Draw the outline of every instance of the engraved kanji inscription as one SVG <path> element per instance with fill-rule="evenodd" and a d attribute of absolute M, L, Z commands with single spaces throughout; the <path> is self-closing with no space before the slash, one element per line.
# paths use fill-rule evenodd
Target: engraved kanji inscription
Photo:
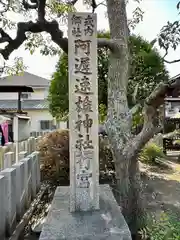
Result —
<path fill-rule="evenodd" d="M 76 124 L 75 129 L 77 129 L 80 133 L 81 131 L 81 126 L 83 122 L 81 119 L 79 119 L 74 123 Z"/>
<path fill-rule="evenodd" d="M 80 84 L 76 84 L 75 87 L 75 93 L 86 94 L 93 94 L 93 92 L 91 90 L 91 85 L 90 81 L 88 77 L 84 76 L 84 77 L 80 79 L 76 79 L 77 83 L 78 83 Z"/>
<path fill-rule="evenodd" d="M 90 140 L 90 138 L 89 134 L 87 134 L 85 139 L 84 141 L 83 136 L 82 134 L 78 134 L 78 138 L 79 137 L 76 141 L 75 148 L 79 150 L 80 151 L 88 149 L 94 149 L 93 145 L 92 144 L 92 140 Z"/>
<path fill-rule="evenodd" d="M 89 188 L 90 184 L 90 178 L 92 178 L 92 173 L 87 172 L 85 169 L 82 169 L 80 173 L 78 175 L 77 173 L 78 187 L 83 188 Z"/>
<path fill-rule="evenodd" d="M 75 123 L 76 127 L 75 125 L 75 129 L 77 129 L 80 133 L 81 131 L 81 127 L 83 123 L 84 128 L 86 129 L 86 133 L 88 134 L 90 129 L 91 129 L 93 122 L 93 118 L 92 120 L 89 116 L 89 114 L 85 114 L 85 120 L 83 121 L 80 119 L 78 119 Z"/>
<path fill-rule="evenodd" d="M 84 128 L 86 129 L 86 133 L 88 134 L 90 129 L 91 129 L 93 123 L 93 119 L 90 118 L 88 113 L 87 115 L 86 113 L 85 118 L 85 120 L 83 122 Z"/>
<path fill-rule="evenodd" d="M 90 52 L 91 40 L 84 40 L 78 39 L 74 41 L 75 47 L 75 52 L 76 56 L 78 53 L 78 49 L 82 49 L 85 54 L 89 56 Z"/>
<path fill-rule="evenodd" d="M 75 148 L 79 150 L 80 151 L 82 151 L 83 143 L 83 135 L 82 134 L 78 134 L 78 139 L 76 141 Z"/>
<path fill-rule="evenodd" d="M 82 33 L 80 28 L 78 25 L 77 27 L 73 27 L 72 31 L 72 35 L 76 37 L 81 37 Z"/>
<path fill-rule="evenodd" d="M 75 153 L 74 157 L 75 157 L 77 165 L 78 163 L 80 168 L 85 168 L 83 169 L 89 170 L 90 166 L 90 161 L 92 161 L 93 157 L 93 152 L 91 149 L 91 155 L 90 152 L 87 156 L 87 150 L 85 151 L 80 152 L 78 149 Z M 89 149 L 88 151 L 90 151 Z"/>
<path fill-rule="evenodd" d="M 76 110 L 78 113 L 83 112 L 85 113 L 92 112 L 92 102 L 89 98 L 89 96 L 84 97 L 84 98 L 80 96 L 78 96 L 78 101 L 74 104 L 76 104 Z"/>
<path fill-rule="evenodd" d="M 77 73 L 81 73 L 87 75 L 85 74 L 89 75 L 93 73 L 90 71 L 90 58 L 88 57 L 81 57 L 83 58 L 78 59 L 80 58 L 75 58 L 75 61 L 78 63 L 75 63 L 75 71 L 76 75 Z"/>
<path fill-rule="evenodd" d="M 82 22 L 82 17 L 80 16 L 78 16 L 74 14 L 71 19 L 72 23 L 72 25 L 80 25 Z"/>
<path fill-rule="evenodd" d="M 94 152 L 93 150 L 86 150 L 82 153 L 84 154 L 84 158 L 86 159 L 93 160 Z"/>
<path fill-rule="evenodd" d="M 81 31 L 80 26 L 82 22 L 82 17 L 80 16 L 73 15 L 71 19 L 73 27 L 72 30 L 72 35 L 76 37 L 81 37 L 82 36 L 82 32 Z"/>
<path fill-rule="evenodd" d="M 94 32 L 94 20 L 93 19 L 89 14 L 86 19 L 85 17 L 84 24 L 84 31 L 85 35 L 87 35 L 92 36 Z"/>
<path fill-rule="evenodd" d="M 89 98 L 89 96 L 85 96 L 84 98 L 80 96 L 78 96 L 78 101 L 74 104 L 76 104 L 76 110 L 78 113 L 82 112 L 87 113 L 92 112 L 92 102 Z"/>
<path fill-rule="evenodd" d="M 94 149 L 94 146 L 92 144 L 92 140 L 90 140 L 90 137 L 88 133 L 86 136 L 86 139 L 83 144 L 83 148 L 86 149 Z"/>
<path fill-rule="evenodd" d="M 81 152 L 78 150 L 77 150 L 74 155 L 76 163 L 79 164 L 80 168 L 83 166 L 83 160 L 84 160 L 83 156 L 83 152 Z"/>

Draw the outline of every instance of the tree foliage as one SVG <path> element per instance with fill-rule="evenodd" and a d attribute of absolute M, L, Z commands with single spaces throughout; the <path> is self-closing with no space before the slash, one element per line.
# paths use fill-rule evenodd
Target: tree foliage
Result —
<path fill-rule="evenodd" d="M 171 60 L 167 59 L 168 54 L 170 49 L 176 50 L 180 43 L 180 19 L 176 19 L 176 20 L 172 22 L 168 21 L 166 25 L 162 27 L 159 34 L 157 38 L 152 41 L 154 45 L 157 41 L 160 48 L 164 50 L 164 54 L 163 58 L 166 63 L 175 63 L 180 62 L 180 58 L 178 59 L 173 59 Z M 178 1 L 176 7 L 178 11 L 179 12 L 180 8 L 180 1 Z M 179 16 L 179 14 L 178 13 L 178 18 Z"/>
<path fill-rule="evenodd" d="M 166 70 L 162 59 L 157 50 L 153 48 L 151 44 L 144 40 L 141 36 L 129 36 L 130 62 L 130 71 L 128 85 L 128 98 L 129 106 L 132 107 L 138 103 L 142 104 L 147 97 L 161 81 L 166 83 L 168 80 L 168 74 Z M 61 118 L 68 113 L 68 59 L 66 54 L 62 54 L 57 64 L 55 73 L 53 74 L 49 94 L 49 107 L 51 112 L 53 116 L 57 118 Z M 107 108 L 108 69 L 109 63 L 109 50 L 106 48 L 99 48 L 98 51 L 98 84 L 99 104 L 101 104 L 101 110 L 103 106 Z M 102 38 L 109 38 L 109 32 L 100 32 L 98 36 Z"/>
<path fill-rule="evenodd" d="M 69 95 L 68 90 L 68 58 L 67 54 L 63 54 L 60 58 L 60 59 L 56 66 L 56 71 L 53 75 L 53 77 L 51 81 L 51 83 L 49 91 L 49 98 L 48 96 L 49 102 L 49 108 L 52 115 L 58 119 L 62 119 L 64 117 L 68 114 L 68 107 L 69 103 L 68 98 Z"/>
<path fill-rule="evenodd" d="M 131 36 L 129 40 L 130 60 L 130 71 L 128 85 L 128 95 L 129 105 L 132 106 L 136 103 L 140 103 L 144 101 L 151 93 L 160 82 L 167 82 L 169 77 L 162 58 L 158 52 L 151 44 L 140 37 Z"/>

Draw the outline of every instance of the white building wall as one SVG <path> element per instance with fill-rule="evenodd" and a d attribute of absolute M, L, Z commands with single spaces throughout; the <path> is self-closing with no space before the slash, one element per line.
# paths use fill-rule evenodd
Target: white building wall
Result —
<path fill-rule="evenodd" d="M 32 111 L 28 111 L 28 115 L 31 119 L 31 132 L 37 131 L 36 132 L 42 131 L 40 127 L 40 121 L 43 120 L 53 120 L 53 118 L 51 114 L 50 114 L 48 110 L 30 110 Z"/>
<path fill-rule="evenodd" d="M 46 88 L 42 89 L 34 89 L 34 92 L 32 93 L 30 93 L 30 97 L 27 99 L 32 100 L 39 100 L 47 98 L 48 94 L 48 89 Z M 18 98 L 18 93 L 11 93 L 5 92 L 7 93 L 0 93 L 0 100 L 17 100 Z"/>
<path fill-rule="evenodd" d="M 18 98 L 18 94 L 16 93 L 0 93 L 0 100 L 17 100 Z"/>

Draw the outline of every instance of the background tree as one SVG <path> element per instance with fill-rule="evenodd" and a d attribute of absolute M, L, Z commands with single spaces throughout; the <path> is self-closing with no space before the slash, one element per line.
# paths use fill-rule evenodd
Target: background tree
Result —
<path fill-rule="evenodd" d="M 107 8 L 107 15 L 109 23 L 110 35 L 110 39 L 104 38 L 98 38 L 98 48 L 102 48 L 107 47 L 110 52 L 108 68 L 108 101 L 107 118 L 105 124 L 114 159 L 116 172 L 117 186 L 117 191 L 119 192 L 118 201 L 122 209 L 123 213 L 132 233 L 136 233 L 139 226 L 139 222 L 144 215 L 141 193 L 140 176 L 138 166 L 138 154 L 142 148 L 156 132 L 161 131 L 154 120 L 157 117 L 159 106 L 163 103 L 164 97 L 170 87 L 180 87 L 177 81 L 166 84 L 161 82 L 159 85 L 144 102 L 143 115 L 144 113 L 144 124 L 141 132 L 137 136 L 132 136 L 131 131 L 131 112 L 129 108 L 127 99 L 129 72 L 129 59 L 128 40 L 129 32 L 126 11 L 126 7 L 127 1 L 123 0 L 106 0 L 105 5 Z M 59 26 L 59 20 L 67 16 L 67 12 L 74 10 L 73 6 L 78 0 L 54 2 L 56 1 L 45 2 L 47 0 L 31 0 L 27 2 L 24 0 L 22 2 L 5 0 L 0 1 L 1 17 L 3 18 L 8 10 L 12 10 L 16 12 L 24 13 L 28 17 L 28 10 L 32 11 L 36 8 L 37 12 L 37 20 L 32 17 L 30 21 L 18 23 L 18 28 L 17 35 L 14 39 L 7 34 L 6 29 L 8 25 L 7 21 L 0 30 L 1 37 L 0 43 L 8 43 L 5 47 L 0 50 L 3 57 L 7 60 L 9 56 L 14 50 L 19 48 L 23 42 L 31 40 L 33 47 L 39 45 L 44 46 L 45 54 L 49 52 L 54 53 L 56 49 L 50 51 L 45 48 L 52 46 L 43 41 L 42 35 L 36 33 L 46 32 L 51 36 L 48 40 L 57 44 L 64 52 L 68 53 L 68 43 L 67 38 L 63 37 L 63 33 Z M 89 0 L 85 2 L 91 6 L 93 13 L 98 6 L 95 0 Z M 36 40 L 34 44 L 31 35 Z"/>
<path fill-rule="evenodd" d="M 130 71 L 128 85 L 128 103 L 131 108 L 137 103 L 142 104 L 145 100 L 159 83 L 160 81 L 164 82 L 168 82 L 168 74 L 165 68 L 164 63 L 161 57 L 156 49 L 152 47 L 152 45 L 139 36 L 138 37 L 133 35 L 129 37 L 130 64 Z M 68 59 L 66 54 L 62 54 L 57 64 L 55 73 L 53 74 L 51 84 L 49 91 L 49 108 L 52 115 L 58 119 L 68 115 Z M 102 104 L 100 109 L 107 107 L 108 68 L 109 62 L 109 48 L 99 48 L 98 51 L 98 83 L 99 105 Z M 110 38 L 109 32 L 100 32 L 97 37 L 104 38 Z"/>
<path fill-rule="evenodd" d="M 69 95 L 68 90 L 68 58 L 67 54 L 62 54 L 62 55 L 59 60 L 59 61 L 56 66 L 56 71 L 53 75 L 53 76 L 49 90 L 49 97 L 48 95 L 49 103 L 49 108 L 51 113 L 54 118 L 55 116 L 57 120 L 62 120 L 62 118 L 66 117 L 68 113 L 69 100 L 68 99 Z"/>

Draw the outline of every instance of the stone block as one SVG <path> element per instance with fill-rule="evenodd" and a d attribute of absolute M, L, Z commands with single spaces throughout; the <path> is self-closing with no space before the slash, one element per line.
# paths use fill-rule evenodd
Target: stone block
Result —
<path fill-rule="evenodd" d="M 15 158 L 14 152 L 8 152 L 4 154 L 4 168 L 11 168 L 11 167 L 13 164 L 15 160 L 14 158 Z"/>
<path fill-rule="evenodd" d="M 39 152 L 37 151 L 36 150 L 33 154 L 34 158 L 35 156 L 36 162 L 36 190 L 38 191 L 40 188 L 41 181 L 40 172 L 40 161 Z"/>
<path fill-rule="evenodd" d="M 5 183 L 5 178 L 4 176 L 0 176 L 0 238 L 1 240 L 5 240 L 5 226 L 6 212 L 6 208 L 5 201 L 6 197 L 5 186 L 6 188 Z"/>
<path fill-rule="evenodd" d="M 32 159 L 31 157 L 27 157 L 23 159 L 22 158 L 21 162 L 24 162 L 25 166 L 24 182 L 25 186 L 24 184 L 25 194 L 25 204 L 26 208 L 28 208 L 31 202 L 31 192 L 32 176 L 31 172 L 32 170 Z"/>
<path fill-rule="evenodd" d="M 118 205 L 113 195 L 111 188 L 107 185 L 100 185 L 99 189 L 100 195 L 100 209 L 92 211 L 82 211 L 70 213 L 69 209 L 70 189 L 69 187 L 57 187 L 52 204 L 45 222 L 43 226 L 41 235 L 40 236 L 40 240 L 80 240 L 131 240 L 131 235 L 127 225 Z"/>
<path fill-rule="evenodd" d="M 0 172 L 0 175 L 3 175 L 5 178 L 5 189 L 6 195 L 5 193 L 6 199 L 5 198 L 6 216 L 6 224 L 7 234 L 10 236 L 13 232 L 15 230 L 16 224 L 16 203 L 15 199 L 16 193 L 16 169 L 14 168 L 7 168 Z"/>
<path fill-rule="evenodd" d="M 8 147 L 8 151 L 13 151 L 13 147 L 14 143 L 13 142 L 9 142 L 4 145 Z"/>
<path fill-rule="evenodd" d="M 28 141 L 26 141 L 28 140 L 24 141 L 24 152 L 25 150 L 28 154 Z"/>
<path fill-rule="evenodd" d="M 6 146 L 2 146 L 4 147 L 0 147 L 0 168 L 1 170 L 4 169 L 4 154 L 8 152 L 8 147 Z"/>
<path fill-rule="evenodd" d="M 32 154 L 35 150 L 36 152 L 36 144 L 35 137 L 31 137 L 31 141 L 32 149 Z"/>
<path fill-rule="evenodd" d="M 19 142 L 19 153 L 25 151 L 24 148 L 24 142 Z"/>
<path fill-rule="evenodd" d="M 27 158 L 24 158 L 19 161 L 24 163 L 24 174 L 23 179 L 24 177 L 23 184 L 24 182 L 23 187 L 23 195 L 25 204 L 25 208 L 29 207 L 28 206 L 28 163 L 26 159 Z"/>
<path fill-rule="evenodd" d="M 32 153 L 32 138 L 31 137 L 27 140 L 28 154 L 30 154 Z"/>
<path fill-rule="evenodd" d="M 32 160 L 32 197 L 34 198 L 36 196 L 37 190 L 37 171 L 38 165 L 37 167 L 38 162 L 36 153 L 34 154 L 35 153 L 31 154 Z"/>
<path fill-rule="evenodd" d="M 23 151 L 19 153 L 19 160 L 21 160 L 27 157 L 27 151 Z"/>
<path fill-rule="evenodd" d="M 25 211 L 25 201 L 24 178 L 25 172 L 24 174 L 25 168 L 25 163 L 21 161 L 11 166 L 16 169 L 16 208 L 17 220 L 20 220 L 23 215 Z"/>

